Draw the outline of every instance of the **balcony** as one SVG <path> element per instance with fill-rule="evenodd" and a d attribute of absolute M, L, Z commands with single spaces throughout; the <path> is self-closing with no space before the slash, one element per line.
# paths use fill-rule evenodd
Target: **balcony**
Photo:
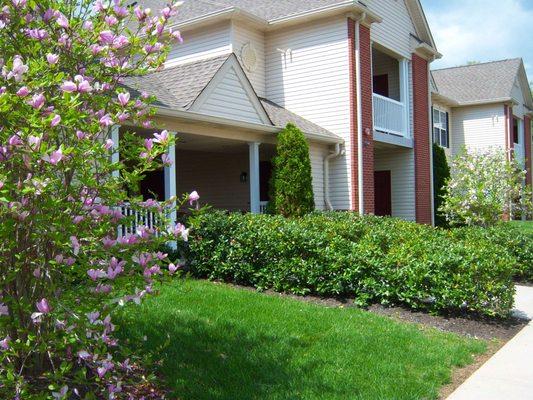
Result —
<path fill-rule="evenodd" d="M 393 99 L 374 93 L 373 98 L 374 130 L 386 133 L 405 137 L 407 135 L 406 122 L 406 108 L 404 104 Z"/>

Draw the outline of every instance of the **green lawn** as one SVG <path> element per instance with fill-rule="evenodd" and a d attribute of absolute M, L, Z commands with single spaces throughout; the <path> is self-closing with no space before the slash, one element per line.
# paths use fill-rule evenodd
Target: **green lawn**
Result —
<path fill-rule="evenodd" d="M 122 336 L 138 354 L 152 355 L 154 363 L 161 359 L 160 370 L 173 394 L 171 399 L 226 399 L 230 400 L 261 399 L 343 399 L 396 399 L 436 399 L 440 387 L 449 381 L 452 366 L 462 366 L 472 361 L 472 355 L 485 351 L 487 343 L 420 328 L 415 325 L 398 323 L 386 318 L 352 308 L 329 308 L 202 281 L 177 281 L 171 285 L 164 287 L 161 294 L 148 300 L 140 307 L 129 308 L 124 315 Z"/>
<path fill-rule="evenodd" d="M 526 233 L 533 234 L 533 221 L 525 221 L 527 222 L 519 221 L 512 221 L 511 223 L 514 227 L 519 228 L 522 232 Z"/>

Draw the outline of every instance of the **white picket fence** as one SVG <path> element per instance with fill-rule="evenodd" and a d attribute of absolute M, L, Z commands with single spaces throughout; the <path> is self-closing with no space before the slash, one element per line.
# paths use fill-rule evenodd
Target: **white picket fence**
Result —
<path fill-rule="evenodd" d="M 136 234 L 137 228 L 143 226 L 152 229 L 159 235 L 161 233 L 156 229 L 161 227 L 161 220 L 158 216 L 157 213 L 150 210 L 133 210 L 128 203 L 118 207 L 123 216 L 128 218 L 128 223 L 120 225 L 118 228 L 118 237 Z"/>

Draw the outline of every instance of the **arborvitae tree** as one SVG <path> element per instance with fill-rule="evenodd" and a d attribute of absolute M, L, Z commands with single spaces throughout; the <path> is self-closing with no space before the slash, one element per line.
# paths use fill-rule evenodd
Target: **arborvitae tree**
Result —
<path fill-rule="evenodd" d="M 271 213 L 280 214 L 286 217 L 297 217 L 302 216 L 314 210 L 314 198 L 312 184 L 311 163 L 309 153 L 309 147 L 304 135 L 297 127 L 292 124 L 288 124 L 286 128 L 278 134 L 277 147 L 277 154 L 273 160 L 273 171 L 270 186 L 270 198 L 269 209 Z"/>
<path fill-rule="evenodd" d="M 450 170 L 444 149 L 440 146 L 436 144 L 433 144 L 433 165 L 434 171 L 433 175 L 434 187 L 434 200 L 435 224 L 438 226 L 447 226 L 447 222 L 445 217 L 442 213 L 438 211 L 443 203 L 443 197 L 446 191 L 445 186 L 447 181 L 450 177 Z"/>

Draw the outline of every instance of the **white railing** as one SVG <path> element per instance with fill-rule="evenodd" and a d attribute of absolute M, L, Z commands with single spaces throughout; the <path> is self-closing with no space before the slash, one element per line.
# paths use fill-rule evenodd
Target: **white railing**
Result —
<path fill-rule="evenodd" d="M 260 204 L 260 213 L 262 214 L 266 214 L 268 205 L 268 201 L 261 201 Z"/>
<path fill-rule="evenodd" d="M 406 128 L 406 114 L 405 105 L 401 102 L 373 93 L 373 100 L 374 129 L 378 131 L 401 136 L 406 136 L 407 129 Z"/>
<path fill-rule="evenodd" d="M 149 210 L 134 210 L 127 204 L 125 204 L 118 207 L 118 208 L 124 217 L 128 218 L 128 223 L 120 225 L 118 228 L 118 237 L 135 234 L 137 232 L 137 228 L 143 226 L 154 230 L 158 236 L 161 232 L 156 228 L 161 228 L 161 221 L 156 212 Z"/>

